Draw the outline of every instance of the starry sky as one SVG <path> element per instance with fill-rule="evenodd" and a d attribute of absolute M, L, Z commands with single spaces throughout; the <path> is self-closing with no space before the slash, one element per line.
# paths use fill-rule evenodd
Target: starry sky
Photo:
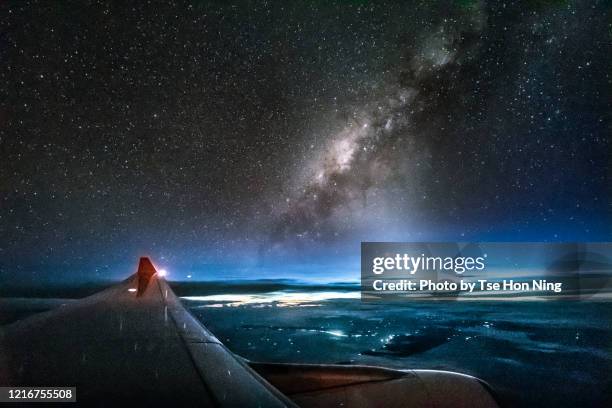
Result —
<path fill-rule="evenodd" d="M 611 241 L 611 201 L 612 9 L 607 1 L 534 0 L 521 2 L 449 1 L 261 1 L 128 2 L 96 1 L 55 2 L 7 1 L 0 3 L 0 199 L 0 280 L 85 280 L 127 276 L 139 255 L 149 255 L 178 279 L 190 274 L 199 279 L 225 277 L 356 276 L 360 241 Z"/>

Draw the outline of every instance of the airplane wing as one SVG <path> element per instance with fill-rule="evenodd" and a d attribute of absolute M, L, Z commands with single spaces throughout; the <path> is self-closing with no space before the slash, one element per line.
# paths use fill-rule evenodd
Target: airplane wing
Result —
<path fill-rule="evenodd" d="M 226 407 L 363 406 L 492 407 L 498 406 L 489 390 L 480 380 L 461 374 L 422 370 L 399 371 L 373 367 L 321 365 L 251 363 L 234 354 L 186 310 L 148 258 L 141 258 L 137 272 L 122 283 L 94 295 L 6 326 L 0 333 L 0 386 L 76 386 L 77 402 L 90 405 L 107 406 L 116 402 L 145 406 L 168 404 L 183 406 Z"/>

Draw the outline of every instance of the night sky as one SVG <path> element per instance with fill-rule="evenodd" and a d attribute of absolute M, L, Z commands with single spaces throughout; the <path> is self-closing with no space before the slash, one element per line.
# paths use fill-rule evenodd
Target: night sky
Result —
<path fill-rule="evenodd" d="M 128 276 L 139 255 L 149 255 L 179 280 L 189 273 L 195 278 L 228 277 L 356 275 L 360 240 L 431 241 L 612 241 L 610 144 L 612 101 L 612 13 L 610 2 L 545 0 L 509 2 L 399 1 L 207 2 L 8 1 L 0 3 L 0 141 L 1 145 L 0 280 L 78 280 Z"/>

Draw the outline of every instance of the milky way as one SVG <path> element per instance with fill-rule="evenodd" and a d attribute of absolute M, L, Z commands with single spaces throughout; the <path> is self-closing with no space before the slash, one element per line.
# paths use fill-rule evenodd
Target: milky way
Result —
<path fill-rule="evenodd" d="M 374 188 L 384 188 L 387 181 L 393 178 L 411 179 L 421 181 L 420 170 L 403 164 L 423 159 L 423 153 L 414 148 L 414 130 L 420 126 L 417 111 L 422 112 L 435 105 L 443 94 L 420 94 L 427 83 L 434 81 L 460 81 L 466 79 L 453 77 L 462 66 L 477 60 L 478 47 L 469 41 L 472 36 L 478 36 L 486 24 L 486 15 L 481 2 L 446 17 L 443 24 L 433 29 L 406 57 L 406 65 L 396 68 L 404 80 L 386 87 L 384 91 L 389 94 L 356 111 L 345 128 L 337 134 L 331 136 L 322 153 L 310 170 L 312 174 L 298 198 L 290 202 L 288 208 L 281 216 L 273 235 L 276 242 L 294 238 L 312 240 L 325 240 L 338 235 L 338 224 L 332 217 L 339 211 L 341 219 L 353 216 L 341 210 L 347 207 L 368 206 L 368 192 Z M 410 191 L 406 189 L 407 200 L 415 200 Z"/>
<path fill-rule="evenodd" d="M 365 240 L 418 239 L 442 223 L 464 225 L 454 236 L 463 237 L 472 230 L 492 230 L 492 225 L 507 222 L 500 214 L 504 207 L 514 207 L 513 213 L 519 214 L 529 207 L 545 219 L 559 210 L 549 208 L 548 200 L 577 181 L 568 175 L 597 155 L 592 148 L 606 138 L 597 139 L 595 145 L 585 145 L 579 119 L 574 131 L 552 124 L 571 120 L 571 102 L 566 95 L 571 86 L 563 81 L 568 67 L 561 57 L 569 51 L 558 43 L 562 38 L 574 45 L 581 41 L 569 41 L 570 32 L 562 28 L 565 10 L 542 14 L 524 12 L 518 21 L 499 21 L 504 12 L 476 1 L 469 7 L 449 8 L 440 18 L 441 23 L 425 30 L 407 44 L 402 63 L 393 67 L 394 79 L 381 85 L 376 96 L 354 110 L 347 124 L 341 131 L 331 134 L 322 151 L 307 168 L 302 187 L 280 215 L 271 239 L 276 245 L 303 248 L 305 242 L 333 241 L 347 235 Z M 590 183 L 599 178 L 605 195 L 605 172 L 595 171 Z M 587 69 L 593 62 L 576 60 L 578 70 Z M 607 164 L 608 152 L 598 157 Z M 379 222 L 366 222 L 374 214 Z"/>

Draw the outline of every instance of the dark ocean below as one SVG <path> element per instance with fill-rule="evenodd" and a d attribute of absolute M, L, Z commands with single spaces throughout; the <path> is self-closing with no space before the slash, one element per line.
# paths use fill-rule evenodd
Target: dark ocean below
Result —
<path fill-rule="evenodd" d="M 354 364 L 376 365 L 404 369 L 436 369 L 456 371 L 476 376 L 488 382 L 508 407 L 612 407 L 612 303 L 603 301 L 536 300 L 454 301 L 411 301 L 389 304 L 363 303 L 356 284 L 306 284 L 282 280 L 233 282 L 177 283 L 172 285 L 188 309 L 234 352 L 252 361 Z M 99 290 L 98 285 L 73 289 L 61 288 L 13 291 L 0 290 L 0 324 L 6 324 L 40 311 L 46 310 Z"/>

